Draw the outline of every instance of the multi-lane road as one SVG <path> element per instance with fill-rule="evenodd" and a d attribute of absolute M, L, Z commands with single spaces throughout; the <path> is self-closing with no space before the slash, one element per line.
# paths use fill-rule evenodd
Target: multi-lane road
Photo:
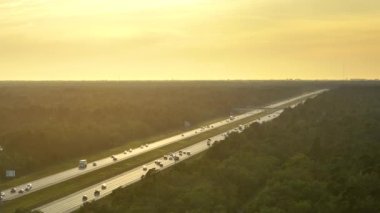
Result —
<path fill-rule="evenodd" d="M 79 208 L 85 202 L 89 202 L 100 199 L 110 194 L 114 190 L 120 187 L 125 187 L 139 181 L 143 175 L 145 175 L 147 171 L 143 171 L 143 166 L 138 166 L 138 167 L 102 182 L 91 186 L 53 202 L 40 207 L 36 209 L 45 213 L 61 213 L 74 211 Z M 190 152 L 190 155 L 184 154 L 179 154 L 179 151 L 171 154 L 179 157 L 179 160 L 175 161 L 174 159 L 167 158 L 166 161 L 163 157 L 150 162 L 144 165 L 148 169 L 154 168 L 158 171 L 160 171 L 176 164 L 208 149 L 208 148 L 212 147 L 213 143 L 224 140 L 227 134 L 233 131 L 239 133 L 249 126 L 251 123 L 256 122 L 260 123 L 269 121 L 279 116 L 284 110 L 279 110 L 271 114 L 264 116 L 257 120 L 251 121 L 246 124 L 242 125 L 243 129 L 235 128 L 210 138 L 211 141 L 205 140 L 180 150 L 184 152 Z M 163 168 L 154 162 L 158 160 L 163 164 Z M 108 188 L 102 189 L 101 184 L 105 184 Z M 95 195 L 95 190 L 101 191 L 99 195 Z M 83 201 L 83 196 L 86 196 L 86 201 Z M 210 142 L 210 146 L 206 143 Z"/>
<path fill-rule="evenodd" d="M 87 169 L 80 169 L 76 167 L 62 172 L 58 173 L 36 180 L 29 182 L 33 186 L 32 190 L 22 193 L 12 193 L 11 188 L 3 191 L 5 194 L 4 201 L 12 200 L 25 195 L 62 182 L 79 176 L 116 163 L 139 155 L 156 149 L 197 135 L 228 124 L 234 122 L 253 116 L 265 111 L 265 109 L 256 109 L 240 115 L 235 116 L 233 120 L 227 119 L 208 125 L 210 128 L 199 128 L 176 135 L 168 138 L 151 143 L 146 146 L 145 145 L 126 152 L 120 153 L 114 155 L 117 159 L 116 161 L 110 157 L 96 161 L 96 167 L 92 163 L 94 162 L 89 162 Z M 279 108 L 290 103 L 297 102 L 297 103 L 302 102 L 308 98 L 314 97 L 327 90 L 320 90 L 305 94 L 279 102 L 265 107 L 267 109 L 272 109 Z M 26 188 L 27 183 L 15 187 L 17 190 Z"/>

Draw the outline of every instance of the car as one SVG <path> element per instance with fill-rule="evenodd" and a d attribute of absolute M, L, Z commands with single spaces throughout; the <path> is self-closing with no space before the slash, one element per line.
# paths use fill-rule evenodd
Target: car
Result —
<path fill-rule="evenodd" d="M 21 194 L 24 193 L 25 190 L 23 189 L 21 189 L 17 192 Z"/>
<path fill-rule="evenodd" d="M 184 137 L 184 134 L 180 135 L 183 137 Z"/>
<path fill-rule="evenodd" d="M 162 158 L 165 160 L 169 159 L 168 158 L 166 155 Z"/>
<path fill-rule="evenodd" d="M 126 154 L 129 152 L 125 151 L 122 153 Z"/>
<path fill-rule="evenodd" d="M 174 156 L 174 160 L 177 161 L 179 160 L 179 157 L 178 156 Z"/>
<path fill-rule="evenodd" d="M 207 146 L 211 146 L 211 145 L 210 141 L 207 141 Z"/>
<path fill-rule="evenodd" d="M 112 155 L 111 157 L 115 162 L 117 160 L 116 156 Z"/>
<path fill-rule="evenodd" d="M 104 190 L 108 187 L 107 186 L 105 183 L 101 185 L 101 189 Z"/>
<path fill-rule="evenodd" d="M 180 149 L 179 154 L 182 154 L 184 152 L 181 150 Z"/>
<path fill-rule="evenodd" d="M 83 203 L 84 202 L 88 200 L 88 199 L 87 195 L 83 195 L 82 198 Z"/>
<path fill-rule="evenodd" d="M 98 197 L 100 195 L 100 191 L 99 190 L 95 190 L 94 192 L 94 196 Z"/>
<path fill-rule="evenodd" d="M 12 188 L 11 191 L 11 193 L 16 193 L 17 192 L 17 188 Z"/>
<path fill-rule="evenodd" d="M 32 188 L 32 184 L 30 183 L 29 182 L 26 186 L 25 190 L 28 191 L 30 191 Z"/>
<path fill-rule="evenodd" d="M 0 197 L 5 197 L 5 193 L 3 192 L 1 192 L 0 195 Z"/>
<path fill-rule="evenodd" d="M 173 160 L 173 158 L 171 157 L 169 157 L 169 160 Z"/>
<path fill-rule="evenodd" d="M 191 151 L 190 153 L 188 150 L 187 155 L 191 155 Z"/>
<path fill-rule="evenodd" d="M 97 166 L 97 163 L 95 162 L 93 162 L 93 166 Z"/>
<path fill-rule="evenodd" d="M 145 143 L 145 147 L 148 147 L 150 145 L 146 144 Z"/>
<path fill-rule="evenodd" d="M 132 152 L 134 150 L 131 148 L 130 147 L 129 152 Z"/>
<path fill-rule="evenodd" d="M 147 166 L 145 164 L 143 167 L 143 171 L 147 171 Z"/>
<path fill-rule="evenodd" d="M 145 147 L 142 145 L 139 147 L 142 149 Z"/>

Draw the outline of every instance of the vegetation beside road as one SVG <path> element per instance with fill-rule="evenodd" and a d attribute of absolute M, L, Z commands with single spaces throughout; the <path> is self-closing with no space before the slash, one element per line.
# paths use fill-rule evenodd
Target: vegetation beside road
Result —
<path fill-rule="evenodd" d="M 0 82 L 0 145 L 5 149 L 0 154 L 0 188 L 24 181 L 23 177 L 30 175 L 34 178 L 68 168 L 72 168 L 80 158 L 90 158 L 108 150 L 117 150 L 122 147 L 146 142 L 147 138 L 184 130 L 184 122 L 188 121 L 195 127 L 203 122 L 227 116 L 234 108 L 259 106 L 313 89 L 317 86 L 310 83 L 294 82 L 118 82 Z M 20 181 L 7 178 L 3 175 L 7 169 L 16 170 L 16 174 Z"/>
<path fill-rule="evenodd" d="M 92 172 L 52 186 L 14 200 L 5 203 L 1 210 L 5 212 L 28 212 L 32 209 L 70 194 L 92 185 L 98 183 L 141 165 L 145 164 L 164 155 L 187 147 L 216 135 L 238 127 L 239 125 L 248 123 L 261 117 L 274 112 L 278 109 L 271 109 L 261 113 L 218 127 L 202 133 L 196 136 L 186 139 L 177 142 L 160 148 L 117 163 L 113 165 Z M 283 107 L 288 107 L 298 101 L 294 101 L 283 105 Z"/>
<path fill-rule="evenodd" d="M 277 119 L 272 122 L 252 126 L 241 134 L 232 135 L 226 142 L 218 144 L 199 158 L 183 163 L 136 184 L 116 191 L 106 198 L 87 205 L 78 211 L 83 213 L 114 212 L 247 212 L 273 213 L 294 212 L 332 212 L 336 213 L 357 212 L 375 213 L 380 211 L 380 86 L 346 86 L 326 93 L 294 109 L 288 109 Z"/>

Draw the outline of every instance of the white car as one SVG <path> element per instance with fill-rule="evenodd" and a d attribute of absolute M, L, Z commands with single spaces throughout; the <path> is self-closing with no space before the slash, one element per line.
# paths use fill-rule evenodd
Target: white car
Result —
<path fill-rule="evenodd" d="M 26 191 L 30 191 L 32 188 L 32 184 L 30 183 L 26 185 L 25 190 Z"/>
<path fill-rule="evenodd" d="M 143 167 L 143 171 L 147 171 L 147 166 L 145 164 Z"/>
<path fill-rule="evenodd" d="M 101 185 L 101 189 L 104 190 L 108 187 L 107 186 L 105 183 Z"/>

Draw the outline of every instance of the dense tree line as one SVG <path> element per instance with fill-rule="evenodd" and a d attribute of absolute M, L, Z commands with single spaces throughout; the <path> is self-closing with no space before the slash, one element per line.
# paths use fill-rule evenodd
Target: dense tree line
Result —
<path fill-rule="evenodd" d="M 317 212 L 336 213 L 359 212 L 374 213 L 380 211 L 380 87 L 355 86 L 335 89 L 294 109 L 287 109 L 278 119 L 262 125 L 254 124 L 243 133 L 230 136 L 226 141 L 218 144 L 201 156 L 170 169 L 129 187 L 117 190 L 109 197 L 84 206 L 79 212 L 236 212 L 283 213 L 305 212 L 310 213 Z"/>
<path fill-rule="evenodd" d="M 67 159 L 73 159 L 73 163 L 81 156 L 125 144 L 133 140 L 145 138 L 183 128 L 184 121 L 188 121 L 194 125 L 204 121 L 228 115 L 235 107 L 248 107 L 261 105 L 301 93 L 319 86 L 304 83 L 290 82 L 92 82 L 1 82 L 0 87 L 0 145 L 4 150 L 0 155 L 0 180 L 4 178 L 4 169 L 15 169 L 18 176 L 32 172 Z"/>

